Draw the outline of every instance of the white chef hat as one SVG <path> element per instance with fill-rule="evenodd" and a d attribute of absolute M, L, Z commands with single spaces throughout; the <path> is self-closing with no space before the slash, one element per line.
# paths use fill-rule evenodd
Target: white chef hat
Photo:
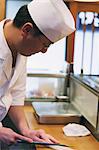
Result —
<path fill-rule="evenodd" d="M 73 17 L 71 13 L 63 1 L 64 0 L 34 0 L 28 4 L 28 10 L 31 17 L 37 26 L 40 30 L 50 41 L 55 42 L 72 33 L 75 29 L 75 25 Z"/>

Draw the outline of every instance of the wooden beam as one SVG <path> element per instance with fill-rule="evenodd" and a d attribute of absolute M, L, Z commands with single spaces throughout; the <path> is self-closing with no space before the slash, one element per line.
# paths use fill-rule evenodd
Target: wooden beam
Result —
<path fill-rule="evenodd" d="M 5 17 L 5 9 L 6 5 L 5 7 L 6 3 L 6 0 L 0 0 L 0 21 L 4 19 Z"/>

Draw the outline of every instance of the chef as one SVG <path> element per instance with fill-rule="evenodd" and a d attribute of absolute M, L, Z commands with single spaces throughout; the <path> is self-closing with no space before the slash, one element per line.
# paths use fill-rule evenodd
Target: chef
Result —
<path fill-rule="evenodd" d="M 53 44 L 64 37 L 72 33 L 75 29 L 74 20 L 69 10 L 62 0 L 34 0 L 27 5 L 22 6 L 18 11 L 14 19 L 14 20 L 6 19 L 0 22 L 0 141 L 9 144 L 14 143 L 18 140 L 25 140 L 29 142 L 36 141 L 43 142 L 56 143 L 58 142 L 55 138 L 48 134 L 42 129 L 38 130 L 33 130 L 28 127 L 25 117 L 23 108 L 25 95 L 26 81 L 26 68 L 27 56 L 40 52 L 45 53 L 50 45 Z M 18 130 L 19 134 L 10 128 L 4 127 L 2 123 L 7 114 L 8 115 Z"/>

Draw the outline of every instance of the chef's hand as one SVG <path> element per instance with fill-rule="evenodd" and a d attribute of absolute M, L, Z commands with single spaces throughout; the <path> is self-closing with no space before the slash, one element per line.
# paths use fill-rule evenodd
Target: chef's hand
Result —
<path fill-rule="evenodd" d="M 32 139 L 21 135 L 13 131 L 13 130 L 9 128 L 1 127 L 0 130 L 0 141 L 2 141 L 4 143 L 9 144 L 7 145 L 12 144 L 17 142 L 17 140 L 24 140 L 31 143 L 32 142 L 34 141 Z"/>
<path fill-rule="evenodd" d="M 52 143 L 59 143 L 59 141 L 58 141 L 53 137 L 50 135 L 45 133 L 45 131 L 41 129 L 37 130 L 34 130 L 30 129 L 26 131 L 25 131 L 23 135 L 28 136 L 26 137 L 32 138 L 33 141 L 43 142 Z"/>

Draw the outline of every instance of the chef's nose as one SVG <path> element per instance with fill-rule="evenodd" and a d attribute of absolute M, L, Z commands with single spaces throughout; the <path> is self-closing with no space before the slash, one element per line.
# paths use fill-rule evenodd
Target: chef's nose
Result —
<path fill-rule="evenodd" d="M 48 48 L 49 47 L 44 47 L 41 51 L 42 53 L 46 53 Z"/>

